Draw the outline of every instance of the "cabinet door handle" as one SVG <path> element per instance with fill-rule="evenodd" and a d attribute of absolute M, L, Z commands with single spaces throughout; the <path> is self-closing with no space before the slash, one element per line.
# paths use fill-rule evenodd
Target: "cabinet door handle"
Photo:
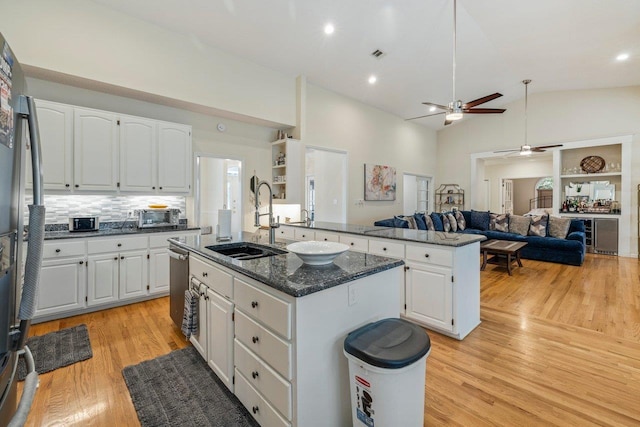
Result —
<path fill-rule="evenodd" d="M 351 242 L 350 245 L 353 246 L 356 244 L 353 242 Z"/>
<path fill-rule="evenodd" d="M 255 344 L 259 342 L 259 337 L 255 336 L 252 337 L 252 342 Z"/>
<path fill-rule="evenodd" d="M 208 273 L 207 272 L 203 272 L 202 275 L 204 277 L 208 277 Z"/>
<path fill-rule="evenodd" d="M 427 253 L 425 254 L 425 258 L 429 258 L 430 255 Z"/>
<path fill-rule="evenodd" d="M 251 375 L 252 375 L 253 379 L 255 379 L 259 377 L 259 375 L 258 371 L 253 371 Z"/>
<path fill-rule="evenodd" d="M 114 257 L 114 260 L 118 260 L 118 257 Z"/>
<path fill-rule="evenodd" d="M 118 242 L 117 247 L 121 247 L 122 245 L 123 244 L 119 243 Z"/>
<path fill-rule="evenodd" d="M 69 184 L 65 184 L 66 189 L 67 188 L 71 186 Z"/>
<path fill-rule="evenodd" d="M 57 253 L 60 253 L 61 251 L 61 249 L 55 249 L 56 254 Z"/>
<path fill-rule="evenodd" d="M 251 304 L 252 308 L 257 308 L 259 304 L 258 303 L 257 301 L 252 301 Z"/>
<path fill-rule="evenodd" d="M 84 264 L 84 261 L 79 261 L 79 263 L 80 265 Z"/>
<path fill-rule="evenodd" d="M 162 188 L 164 187 L 159 187 L 160 190 L 164 189 Z"/>
<path fill-rule="evenodd" d="M 75 188 L 79 188 L 79 185 L 77 184 L 75 184 Z"/>
<path fill-rule="evenodd" d="M 259 407 L 257 406 L 253 406 L 252 408 L 252 412 L 255 414 L 257 414 L 259 411 Z"/>
<path fill-rule="evenodd" d="M 124 256 L 121 256 L 120 259 L 124 259 Z"/>
<path fill-rule="evenodd" d="M 156 187 L 154 186 L 152 188 L 154 191 Z"/>

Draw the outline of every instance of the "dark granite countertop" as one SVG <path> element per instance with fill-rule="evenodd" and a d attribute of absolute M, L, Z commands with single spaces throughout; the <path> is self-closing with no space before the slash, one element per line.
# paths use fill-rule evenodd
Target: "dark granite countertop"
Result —
<path fill-rule="evenodd" d="M 69 239 L 78 238 L 84 238 L 103 237 L 119 235 L 130 235 L 156 233 L 162 232 L 185 231 L 192 231 L 199 230 L 199 227 L 194 227 L 183 224 L 179 225 L 176 227 L 165 227 L 141 229 L 129 224 L 124 227 L 104 227 L 102 223 L 100 228 L 98 231 L 76 232 L 71 232 L 66 229 L 62 230 L 48 229 L 45 226 L 45 240 Z"/>
<path fill-rule="evenodd" d="M 486 236 L 460 233 L 449 233 L 432 231 L 396 228 L 376 226 L 367 226 L 315 221 L 309 225 L 303 224 L 289 224 L 285 223 L 280 225 L 318 230 L 339 232 L 370 237 L 386 238 L 411 242 L 425 243 L 445 246 L 456 247 L 462 246 L 486 240 Z"/>
<path fill-rule="evenodd" d="M 301 297 L 403 265 L 404 261 L 358 252 L 348 251 L 338 256 L 333 263 L 322 266 L 310 266 L 305 264 L 294 254 L 288 252 L 284 254 L 250 260 L 240 261 L 217 253 L 205 247 L 213 245 L 220 245 L 242 241 L 268 246 L 268 240 L 261 234 L 259 241 L 255 240 L 258 235 L 249 233 L 240 233 L 233 236 L 232 242 L 217 242 L 214 235 L 197 236 L 192 245 L 173 239 L 168 239 L 171 243 L 265 284 L 277 290 L 295 297 Z M 272 246 L 281 249 L 285 249 L 286 243 L 279 242 Z"/>

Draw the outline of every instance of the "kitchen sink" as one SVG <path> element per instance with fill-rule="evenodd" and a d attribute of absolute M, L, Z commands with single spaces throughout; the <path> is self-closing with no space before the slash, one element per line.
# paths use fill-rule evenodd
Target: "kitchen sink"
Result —
<path fill-rule="evenodd" d="M 206 246 L 207 249 L 225 256 L 238 260 L 248 260 L 278 255 L 287 253 L 287 251 L 265 246 L 243 242 L 238 243 Z"/>

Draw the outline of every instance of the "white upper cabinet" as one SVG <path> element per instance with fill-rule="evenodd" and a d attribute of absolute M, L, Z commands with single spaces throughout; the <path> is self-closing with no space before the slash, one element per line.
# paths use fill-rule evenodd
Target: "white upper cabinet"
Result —
<path fill-rule="evenodd" d="M 164 122 L 158 123 L 158 190 L 163 193 L 190 193 L 191 181 L 191 127 L 182 125 Z"/>
<path fill-rule="evenodd" d="M 73 166 L 72 158 L 73 142 L 73 110 L 71 106 L 36 99 L 37 112 L 41 142 L 43 169 L 43 186 L 45 190 L 71 190 Z M 27 170 L 26 178 L 28 186 L 32 186 L 32 174 L 30 154 L 26 160 Z"/>
<path fill-rule="evenodd" d="M 112 113 L 88 109 L 74 108 L 74 187 L 79 190 L 102 191 L 116 191 L 118 180 L 118 131 L 117 116 Z"/>
<path fill-rule="evenodd" d="M 120 116 L 120 190 L 125 191 L 152 192 L 156 191 L 157 157 L 157 121 L 127 116 Z"/>

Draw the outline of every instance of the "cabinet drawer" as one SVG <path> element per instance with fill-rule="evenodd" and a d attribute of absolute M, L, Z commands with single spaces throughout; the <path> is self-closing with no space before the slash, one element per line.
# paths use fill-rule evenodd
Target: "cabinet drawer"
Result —
<path fill-rule="evenodd" d="M 295 230 L 294 228 L 294 236 L 295 240 L 308 241 L 314 240 L 315 238 L 315 232 L 308 229 L 300 229 L 296 228 Z"/>
<path fill-rule="evenodd" d="M 339 235 L 339 242 L 346 244 L 350 246 L 350 250 L 361 252 L 368 252 L 368 245 L 369 243 L 367 239 L 357 237 L 350 235 Z"/>
<path fill-rule="evenodd" d="M 396 258 L 404 259 L 405 255 L 405 249 L 404 244 L 400 243 L 385 241 L 373 240 L 369 240 L 369 253 Z"/>
<path fill-rule="evenodd" d="M 201 260 L 190 254 L 189 259 L 189 273 L 213 290 L 229 299 L 233 299 L 233 279 L 232 275 L 216 267 L 211 264 Z"/>
<path fill-rule="evenodd" d="M 287 339 L 291 339 L 291 304 L 267 293 L 235 277 L 234 281 L 235 301 L 237 306 L 241 308 L 247 314 L 263 323 L 268 327 Z"/>
<path fill-rule="evenodd" d="M 183 232 L 177 232 L 175 233 L 162 233 L 154 234 L 149 236 L 149 246 L 152 248 L 158 248 L 169 247 L 168 239 L 171 238 L 180 239 L 186 242 L 187 236 L 191 236 L 190 234 L 186 234 Z"/>
<path fill-rule="evenodd" d="M 288 380 L 292 379 L 291 358 L 291 344 L 283 340 L 250 318 L 236 307 L 235 326 L 235 330 L 236 338 L 257 355 Z"/>
<path fill-rule="evenodd" d="M 320 231 L 316 231 L 315 234 L 315 240 L 320 241 L 339 242 L 339 235 L 334 233 Z"/>
<path fill-rule="evenodd" d="M 294 228 L 282 226 L 276 229 L 276 237 L 292 240 L 295 238 L 294 233 Z"/>
<path fill-rule="evenodd" d="M 75 256 L 83 256 L 85 253 L 85 241 L 83 238 L 78 241 L 63 241 L 47 243 L 43 245 L 43 259 L 52 258 L 57 258 Z"/>
<path fill-rule="evenodd" d="M 108 239 L 90 239 L 88 242 L 88 253 L 90 254 L 112 252 L 118 252 L 132 250 L 146 249 L 148 245 L 148 236 L 138 236 L 136 237 L 110 238 Z"/>
<path fill-rule="evenodd" d="M 253 388 L 245 377 L 236 368 L 235 373 L 236 382 L 235 387 L 235 394 L 249 412 L 257 421 L 261 427 L 289 427 L 292 425 L 280 416 L 274 408 L 262 397 L 258 391 Z"/>
<path fill-rule="evenodd" d="M 292 405 L 291 384 L 283 378 L 237 340 L 235 340 L 234 345 L 235 366 L 246 378 L 251 385 L 258 391 L 282 414 L 289 420 L 292 416 Z"/>
<path fill-rule="evenodd" d="M 445 248 L 438 248 L 433 246 L 421 245 L 414 245 L 406 244 L 406 259 L 414 261 L 451 267 L 453 264 L 453 251 Z"/>

